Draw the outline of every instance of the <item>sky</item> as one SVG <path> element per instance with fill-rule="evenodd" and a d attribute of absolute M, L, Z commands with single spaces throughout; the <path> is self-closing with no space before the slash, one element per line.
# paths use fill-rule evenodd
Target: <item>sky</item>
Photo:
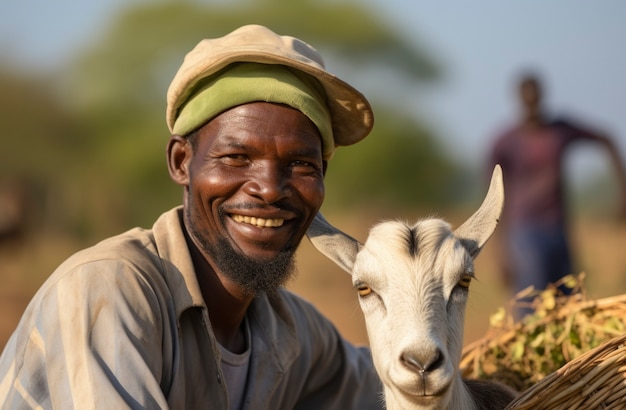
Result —
<path fill-rule="evenodd" d="M 485 158 L 489 144 L 495 134 L 515 119 L 517 107 L 514 98 L 514 86 L 517 74 L 527 68 L 539 71 L 546 82 L 546 101 L 551 113 L 572 116 L 590 126 L 596 127 L 612 135 L 622 154 L 626 158 L 626 23 L 626 2 L 618 0 L 589 1 L 569 0 L 526 0 L 522 1 L 480 0 L 460 2 L 448 7 L 444 2 L 414 0 L 387 0 L 385 12 L 399 23 L 399 30 L 420 39 L 446 68 L 445 79 L 430 90 L 424 101 L 416 102 L 416 110 L 426 110 L 439 128 L 450 150 L 460 157 L 477 164 Z M 575 181 L 581 181 L 597 172 L 611 172 L 608 157 L 603 149 L 592 145 L 584 145 L 574 149 L 568 159 L 567 170 Z"/>
<path fill-rule="evenodd" d="M 493 135 L 515 118 L 513 87 L 516 74 L 523 68 L 532 68 L 542 73 L 547 85 L 546 99 L 551 111 L 575 116 L 580 120 L 605 130 L 612 136 L 626 158 L 626 23 L 626 3 L 622 0 L 585 1 L 581 0 L 526 0 L 522 1 L 490 0 L 473 0 L 452 4 L 442 1 L 410 0 L 365 0 L 362 4 L 366 4 L 391 23 L 400 35 L 416 39 L 445 68 L 444 77 L 410 102 L 421 117 L 426 117 L 443 139 L 443 143 L 451 155 L 472 165 L 480 166 Z M 103 30 L 119 8 L 129 2 L 122 0 L 21 0 L 1 2 L 0 7 L 0 58 L 11 54 L 11 59 L 27 67 L 57 67 L 88 44 L 90 39 Z M 587 146 L 574 150 L 567 164 L 568 172 L 578 181 L 598 172 L 609 172 L 608 157 L 598 147 Z"/>

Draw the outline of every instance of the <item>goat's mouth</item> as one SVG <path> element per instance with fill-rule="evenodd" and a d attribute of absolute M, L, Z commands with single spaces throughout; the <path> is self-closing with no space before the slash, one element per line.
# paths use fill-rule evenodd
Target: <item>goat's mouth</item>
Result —
<path fill-rule="evenodd" d="M 401 404 L 399 408 L 412 408 L 435 409 L 442 409 L 446 408 L 445 404 L 448 400 L 443 392 L 431 393 L 420 388 L 416 389 L 411 389 L 399 388 L 395 389 L 387 389 L 385 394 L 389 402 L 393 401 L 393 402 Z"/>
<path fill-rule="evenodd" d="M 419 374 L 418 379 L 409 384 L 406 383 L 396 384 L 397 389 L 407 396 L 409 396 L 414 400 L 426 401 L 439 400 L 447 393 L 452 383 L 447 383 L 444 385 L 437 384 L 432 382 L 426 374 Z"/>

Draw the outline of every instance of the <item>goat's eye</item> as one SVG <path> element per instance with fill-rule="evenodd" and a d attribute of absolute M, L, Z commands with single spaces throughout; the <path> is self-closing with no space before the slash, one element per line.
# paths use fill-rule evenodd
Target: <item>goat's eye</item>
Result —
<path fill-rule="evenodd" d="M 458 286 L 462 288 L 468 289 L 470 285 L 472 279 L 472 275 L 468 274 L 464 274 L 460 279 L 458 283 Z"/>
<path fill-rule="evenodd" d="M 359 296 L 363 297 L 369 295 L 372 291 L 372 290 L 368 285 L 364 284 L 360 284 L 356 286 Z"/>

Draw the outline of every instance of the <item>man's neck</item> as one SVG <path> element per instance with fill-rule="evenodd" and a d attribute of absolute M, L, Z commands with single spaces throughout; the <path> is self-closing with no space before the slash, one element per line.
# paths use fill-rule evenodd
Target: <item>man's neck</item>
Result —
<path fill-rule="evenodd" d="M 528 128 L 536 128 L 544 126 L 546 123 L 546 119 L 544 115 L 541 110 L 537 109 L 528 109 L 522 114 L 521 119 L 521 125 Z"/>
<path fill-rule="evenodd" d="M 188 235 L 186 235 L 187 241 L 200 289 L 207 308 L 213 331 L 217 340 L 223 347 L 232 352 L 237 353 L 242 353 L 246 349 L 245 333 L 243 329 L 244 318 L 253 297 L 247 293 L 239 286 L 227 278 L 208 262 L 207 258 Z"/>

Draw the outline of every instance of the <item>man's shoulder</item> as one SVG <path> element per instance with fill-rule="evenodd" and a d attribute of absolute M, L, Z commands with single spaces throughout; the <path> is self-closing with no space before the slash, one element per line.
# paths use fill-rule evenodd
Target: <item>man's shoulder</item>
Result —
<path fill-rule="evenodd" d="M 64 261 L 59 267 L 59 269 L 66 270 L 72 270 L 81 265 L 94 264 L 120 263 L 132 265 L 144 265 L 148 260 L 156 261 L 156 249 L 153 235 L 151 230 L 140 228 L 134 228 L 121 234 L 116 235 L 103 240 L 89 247 L 76 252 Z"/>
<path fill-rule="evenodd" d="M 288 308 L 291 315 L 293 315 L 297 325 L 303 325 L 309 328 L 317 329 L 324 328 L 335 328 L 332 323 L 314 304 L 303 297 L 287 289 L 281 289 L 278 294 L 278 296 Z"/>
<path fill-rule="evenodd" d="M 572 115 L 566 114 L 555 116 L 550 120 L 550 124 L 552 127 L 559 128 L 566 130 L 569 130 L 573 132 L 590 132 L 595 128 L 584 120 Z"/>
<path fill-rule="evenodd" d="M 152 228 L 134 227 L 124 232 L 107 238 L 89 247 L 78 251 L 65 260 L 58 268 L 64 270 L 71 270 L 78 266 L 90 264 L 123 264 L 133 267 L 148 267 L 161 264 L 162 252 L 159 246 L 159 234 L 162 242 L 169 240 L 168 246 L 173 247 L 185 245 L 185 241 L 177 240 L 171 240 L 171 236 L 177 236 L 172 231 L 172 224 L 178 223 L 177 209 L 173 209 L 161 215 L 157 220 Z"/>
<path fill-rule="evenodd" d="M 575 120 L 574 122 L 571 118 L 564 116 L 554 116 L 556 117 L 550 119 L 548 123 L 551 127 L 555 128 L 568 129 L 574 129 L 579 128 L 579 124 L 578 126 Z"/>
<path fill-rule="evenodd" d="M 57 292 L 61 289 L 68 289 L 86 286 L 95 291 L 98 287 L 109 288 L 112 283 L 116 284 L 115 288 L 119 289 L 121 293 L 141 293 L 150 294 L 167 292 L 162 272 L 162 262 L 158 252 L 152 230 L 140 228 L 134 228 L 122 233 L 105 239 L 91 246 L 78 251 L 63 261 L 52 273 L 37 292 L 38 296 L 45 298 L 47 294 Z"/>
<path fill-rule="evenodd" d="M 303 297 L 286 288 L 281 288 L 278 292 L 277 296 L 284 300 L 291 306 L 296 309 L 308 311 L 319 312 L 315 306 L 309 301 Z"/>
<path fill-rule="evenodd" d="M 516 138 L 520 133 L 519 134 L 520 126 L 516 124 L 514 125 L 510 125 L 506 127 L 501 129 L 496 135 L 496 141 L 500 141 L 505 140 Z"/>

